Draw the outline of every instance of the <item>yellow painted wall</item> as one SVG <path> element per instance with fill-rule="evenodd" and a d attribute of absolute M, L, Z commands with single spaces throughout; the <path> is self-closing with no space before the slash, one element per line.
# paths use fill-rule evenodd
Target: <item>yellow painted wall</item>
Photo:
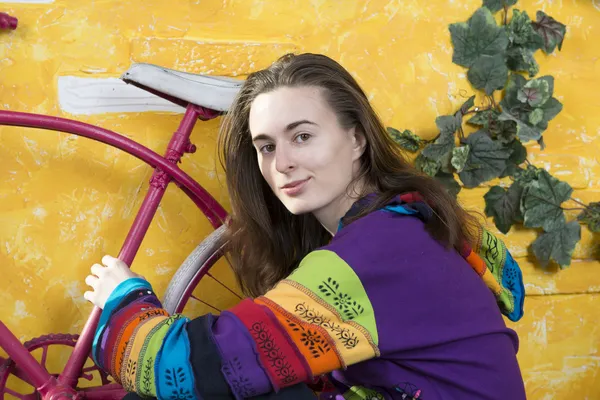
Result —
<path fill-rule="evenodd" d="M 57 100 L 57 77 L 64 75 L 88 77 L 117 77 L 133 62 L 148 62 L 192 72 L 241 76 L 266 65 L 287 51 L 323 52 L 339 60 L 359 79 L 386 123 L 399 128 L 410 128 L 425 138 L 435 134 L 435 116 L 450 113 L 472 93 L 462 68 L 452 64 L 447 24 L 465 19 L 482 3 L 478 0 L 169 0 L 58 0 L 50 4 L 0 4 L 0 9 L 19 17 L 21 23 L 17 32 L 0 34 L 0 108 L 65 116 Z M 0 126 L 0 318 L 23 340 L 49 332 L 78 332 L 91 308 L 83 299 L 84 279 L 90 265 L 106 253 L 116 254 L 143 196 L 151 172 L 140 161 L 99 144 L 66 135 Z M 519 356 L 530 399 L 600 398 L 600 327 L 600 264 L 597 260 L 599 239 L 584 228 L 570 270 L 543 272 L 535 266 L 525 247 L 536 237 L 533 230 L 512 230 L 505 239 L 524 270 L 528 294 L 525 318 L 514 326 L 522 339 Z M 519 6 L 533 15 L 540 8 L 569 26 L 563 51 L 550 57 L 538 56 L 542 72 L 556 76 L 555 94 L 565 105 L 564 110 L 551 124 L 545 136 L 547 150 L 541 153 L 536 146 L 529 147 L 532 161 L 574 186 L 574 196 L 586 202 L 600 199 L 600 101 L 597 94 L 600 84 L 600 2 L 596 0 L 521 0 Z M 134 265 L 163 293 L 168 281 L 188 252 L 211 230 L 207 222 L 186 197 L 171 186 Z M 162 112 L 81 117 L 77 119 L 116 130 L 161 152 L 181 116 Z M 227 200 L 215 169 L 215 140 L 218 122 L 213 121 L 199 125 L 192 136 L 200 151 L 184 159 L 183 167 L 221 201 Z M 483 210 L 483 188 L 461 192 L 465 205 Z M 226 269 L 218 272 L 230 281 Z"/>

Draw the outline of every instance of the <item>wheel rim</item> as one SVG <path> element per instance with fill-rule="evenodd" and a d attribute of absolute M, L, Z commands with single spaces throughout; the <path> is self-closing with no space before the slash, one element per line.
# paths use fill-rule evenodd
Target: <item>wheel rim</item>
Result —
<path fill-rule="evenodd" d="M 165 293 L 163 304 L 169 313 L 180 313 L 190 318 L 209 313 L 218 313 L 238 303 L 243 297 L 240 292 L 227 259 L 223 255 L 226 234 L 226 227 L 222 226 L 216 230 L 194 249 L 182 264 L 173 277 Z"/>
<path fill-rule="evenodd" d="M 219 272 L 228 267 L 225 257 L 219 252 L 212 255 L 209 259 L 204 262 L 196 275 L 190 281 L 188 287 L 179 301 L 174 312 L 183 314 L 187 317 L 192 318 L 209 312 L 214 314 L 218 314 L 242 300 L 243 297 L 236 288 L 232 288 L 229 284 L 225 283 Z M 219 295 L 212 298 L 207 298 L 207 292 L 214 295 L 216 290 L 220 291 Z M 209 283 L 213 290 L 203 288 L 203 285 Z"/>

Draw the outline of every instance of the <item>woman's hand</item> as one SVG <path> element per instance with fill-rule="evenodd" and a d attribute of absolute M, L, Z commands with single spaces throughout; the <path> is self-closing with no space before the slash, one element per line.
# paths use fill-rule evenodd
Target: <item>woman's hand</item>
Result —
<path fill-rule="evenodd" d="M 132 272 L 124 262 L 116 258 L 107 255 L 102 258 L 102 264 L 94 264 L 91 268 L 91 274 L 85 278 L 85 283 L 93 288 L 93 291 L 85 291 L 84 298 L 99 307 L 104 308 L 106 302 L 111 293 L 116 289 L 119 284 L 130 278 L 141 276 Z"/>

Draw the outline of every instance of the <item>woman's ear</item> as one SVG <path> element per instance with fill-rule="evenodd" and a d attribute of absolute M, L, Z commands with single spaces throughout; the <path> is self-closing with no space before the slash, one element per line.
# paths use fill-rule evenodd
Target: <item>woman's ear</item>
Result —
<path fill-rule="evenodd" d="M 367 142 L 365 134 L 363 133 L 361 129 L 357 127 L 353 127 L 350 133 L 352 136 L 353 145 L 353 149 L 354 155 L 353 160 L 358 160 L 364 154 L 366 147 Z"/>

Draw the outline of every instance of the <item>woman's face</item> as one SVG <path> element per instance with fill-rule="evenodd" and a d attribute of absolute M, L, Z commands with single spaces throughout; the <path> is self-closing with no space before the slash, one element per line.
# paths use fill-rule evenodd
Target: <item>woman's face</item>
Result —
<path fill-rule="evenodd" d="M 338 209 L 346 204 L 348 186 L 356 175 L 360 165 L 360 157 L 364 150 L 364 135 L 356 133 L 354 128 L 345 129 L 340 125 L 336 116 L 323 97 L 319 88 L 311 87 L 284 87 L 271 92 L 259 95 L 252 103 L 249 120 L 249 124 L 254 147 L 258 156 L 258 166 L 263 176 L 275 194 L 291 213 L 298 214 L 313 212 L 321 221 L 320 214 L 339 214 Z"/>

